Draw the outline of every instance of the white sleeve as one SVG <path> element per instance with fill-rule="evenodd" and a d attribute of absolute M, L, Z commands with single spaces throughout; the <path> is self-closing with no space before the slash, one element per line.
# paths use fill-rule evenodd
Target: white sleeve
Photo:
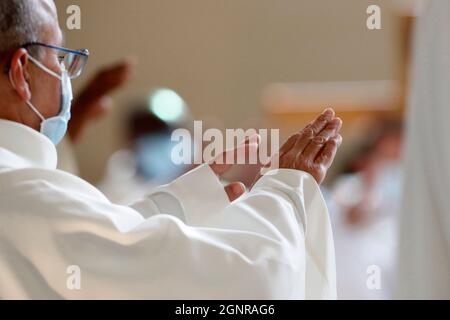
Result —
<path fill-rule="evenodd" d="M 130 206 L 138 211 L 143 217 L 148 218 L 156 214 L 170 214 L 180 219 L 190 225 L 202 225 L 209 214 L 213 206 L 217 212 L 223 209 L 230 203 L 223 186 L 218 178 L 208 164 L 204 164 L 192 170 L 175 180 L 171 183 L 157 188 L 150 193 L 147 197 Z"/>
<path fill-rule="evenodd" d="M 334 243 L 328 211 L 319 188 L 314 178 L 307 173 L 295 170 L 280 169 L 264 176 L 256 183 L 251 193 L 228 207 L 215 218 L 215 226 L 259 234 L 288 243 L 292 250 L 291 259 L 297 258 L 297 269 L 291 271 L 305 281 L 295 286 L 306 299 L 337 299 Z"/>
<path fill-rule="evenodd" d="M 252 191 L 239 200 L 221 209 L 213 201 L 203 204 L 203 194 L 187 200 L 184 187 L 171 187 L 171 192 L 182 198 L 191 226 L 168 214 L 158 214 L 145 219 L 130 207 L 114 205 L 92 193 L 87 194 L 80 188 L 71 190 L 40 180 L 18 184 L 17 189 L 12 189 L 8 208 L 23 208 L 20 212 L 6 211 L 0 219 L 9 226 L 2 233 L 3 241 L 10 249 L 0 251 L 0 287 L 12 295 L 6 298 L 35 298 L 58 297 L 75 299 L 272 299 L 335 298 L 335 287 L 333 275 L 334 263 L 331 234 L 326 209 L 319 189 L 310 175 L 294 170 L 279 170 L 261 178 Z M 80 271 L 80 288 L 74 291 L 68 284 L 73 278 L 67 271 L 73 265 Z M 197 205 L 200 211 L 192 215 Z"/>

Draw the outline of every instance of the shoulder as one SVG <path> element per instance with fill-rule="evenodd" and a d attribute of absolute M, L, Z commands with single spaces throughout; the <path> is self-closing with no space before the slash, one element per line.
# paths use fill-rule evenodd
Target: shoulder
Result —
<path fill-rule="evenodd" d="M 52 170 L 37 168 L 26 168 L 28 169 L 7 170 L 0 173 L 0 195 L 11 194 L 15 196 L 19 196 L 22 194 L 31 195 L 35 193 L 40 193 L 44 192 L 51 193 L 82 195 L 89 197 L 95 197 L 102 201 L 108 201 L 106 197 L 96 188 L 86 181 L 74 175 L 64 171 L 58 170 Z"/>

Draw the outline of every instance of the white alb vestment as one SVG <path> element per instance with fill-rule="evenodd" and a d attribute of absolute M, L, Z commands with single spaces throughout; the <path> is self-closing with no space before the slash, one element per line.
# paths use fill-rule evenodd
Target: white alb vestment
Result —
<path fill-rule="evenodd" d="M 201 298 L 212 299 L 336 299 L 334 249 L 328 213 L 318 186 L 309 174 L 293 170 L 279 170 L 261 178 L 252 191 L 230 204 L 221 184 L 208 165 L 202 166 L 167 185 L 159 188 L 143 200 L 130 206 L 122 206 L 111 203 L 100 191 L 80 178 L 63 171 L 56 170 L 57 160 L 55 148 L 48 139 L 36 131 L 17 123 L 0 120 L 0 299 L 55 298 L 79 299 L 84 298 L 191 299 Z"/>
<path fill-rule="evenodd" d="M 450 299 L 450 0 L 436 0 L 428 2 L 418 20 L 416 28 L 415 51 L 408 122 L 407 144 L 405 158 L 406 162 L 403 207 L 401 219 L 401 228 L 399 266 L 398 298 Z"/>

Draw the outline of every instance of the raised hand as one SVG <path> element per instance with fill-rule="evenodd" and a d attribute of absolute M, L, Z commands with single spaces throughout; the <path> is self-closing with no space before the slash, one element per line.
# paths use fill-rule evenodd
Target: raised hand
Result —
<path fill-rule="evenodd" d="M 326 109 L 320 116 L 298 133 L 289 138 L 280 150 L 279 161 L 280 168 L 294 169 L 304 171 L 310 174 L 314 177 L 318 184 L 322 183 L 335 157 L 337 150 L 342 142 L 342 138 L 339 132 L 342 126 L 342 120 L 335 117 L 335 112 L 331 109 Z"/>
<path fill-rule="evenodd" d="M 233 159 L 237 157 L 238 154 L 245 154 L 246 159 L 250 153 L 257 153 L 258 146 L 260 142 L 260 138 L 258 134 L 245 139 L 242 143 L 235 148 L 226 151 L 222 153 L 211 162 L 210 166 L 213 171 L 217 176 L 221 176 L 231 169 L 233 165 L 226 162 L 227 157 L 231 154 Z M 237 199 L 244 194 L 246 190 L 245 185 L 241 182 L 232 182 L 224 188 L 231 202 Z"/>
<path fill-rule="evenodd" d="M 281 148 L 278 155 L 278 168 L 300 170 L 309 173 L 314 177 L 318 184 L 322 183 L 335 157 L 337 150 L 342 142 L 342 138 L 339 132 L 342 126 L 342 119 L 336 118 L 334 110 L 330 109 L 326 109 L 321 115 L 299 132 L 291 136 Z M 272 168 L 270 163 L 263 169 L 266 170 Z M 261 176 L 260 174 L 255 181 L 256 182 Z"/>
<path fill-rule="evenodd" d="M 69 124 L 68 132 L 72 141 L 75 142 L 79 139 L 87 123 L 105 114 L 110 108 L 112 104 L 112 100 L 109 95 L 114 91 L 122 87 L 129 81 L 134 64 L 133 60 L 126 59 L 118 63 L 105 67 L 96 73 L 96 74 L 86 86 L 74 100 L 72 107 L 72 118 Z"/>

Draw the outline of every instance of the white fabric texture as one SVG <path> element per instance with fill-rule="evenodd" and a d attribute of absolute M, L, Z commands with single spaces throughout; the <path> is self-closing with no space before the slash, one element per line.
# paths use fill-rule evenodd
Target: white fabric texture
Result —
<path fill-rule="evenodd" d="M 17 123 L 0 120 L 0 298 L 9 299 L 101 299 L 128 298 L 137 299 L 336 299 L 334 249 L 328 213 L 318 186 L 309 174 L 292 170 L 278 170 L 261 178 L 250 193 L 230 204 L 221 184 L 208 165 L 204 165 L 165 186 L 160 187 L 146 198 L 130 206 L 114 205 L 97 189 L 78 177 L 57 169 L 56 150 L 50 141 L 36 131 Z M 80 271 L 80 290 L 73 290 L 68 284 L 70 266 L 76 266 Z"/>

